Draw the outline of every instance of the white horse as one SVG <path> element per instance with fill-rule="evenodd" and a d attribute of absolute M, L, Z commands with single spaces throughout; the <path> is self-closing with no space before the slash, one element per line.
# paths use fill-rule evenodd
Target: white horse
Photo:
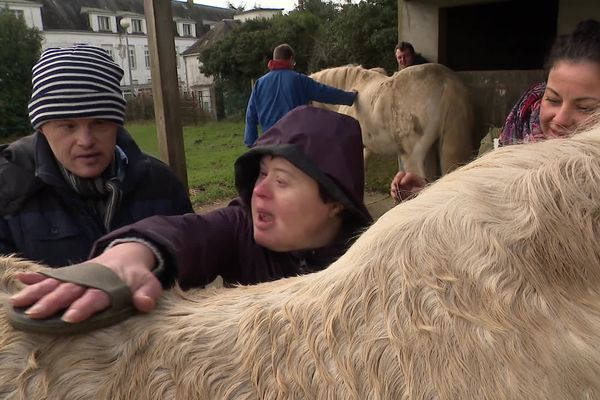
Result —
<path fill-rule="evenodd" d="M 337 262 L 320 272 L 247 287 L 166 291 L 151 314 L 135 316 L 117 325 L 87 334 L 57 337 L 15 331 L 6 320 L 7 298 L 21 287 L 14 277 L 18 271 L 39 268 L 28 262 L 0 256 L 0 399 L 142 399 L 147 400 L 238 399 L 342 399 L 486 399 L 583 400 L 600 399 L 600 134 L 600 127 L 576 137 L 500 148 L 441 178 L 413 199 L 396 206 L 371 226 Z"/>
<path fill-rule="evenodd" d="M 468 90 L 456 73 L 442 65 L 430 63 L 406 68 L 389 77 L 375 70 L 369 70 L 359 66 L 346 66 L 327 69 L 310 75 L 312 78 L 322 83 L 347 90 L 356 89 L 360 93 L 354 106 L 339 106 L 316 103 L 315 105 L 349 115 L 359 120 L 362 130 L 366 161 L 370 153 L 383 154 L 397 154 L 406 171 L 413 172 L 432 180 L 469 161 L 475 150 L 473 109 Z"/>

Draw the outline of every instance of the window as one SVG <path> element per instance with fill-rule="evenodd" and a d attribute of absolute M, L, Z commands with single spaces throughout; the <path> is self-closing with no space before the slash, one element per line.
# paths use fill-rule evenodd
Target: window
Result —
<path fill-rule="evenodd" d="M 147 46 L 146 47 L 144 50 L 144 55 L 145 65 L 148 70 L 150 67 L 150 59 L 149 50 Z"/>
<path fill-rule="evenodd" d="M 129 46 L 129 61 L 131 69 L 136 69 L 136 61 L 135 50 L 134 46 Z"/>
<path fill-rule="evenodd" d="M 191 24 L 187 23 L 183 23 L 182 26 L 182 36 L 192 36 Z"/>
<path fill-rule="evenodd" d="M 132 19 L 132 33 L 143 33 L 143 24 L 141 19 Z"/>
<path fill-rule="evenodd" d="M 110 23 L 110 18 L 106 16 L 98 16 L 98 30 L 101 31 L 109 31 L 111 30 Z"/>
<path fill-rule="evenodd" d="M 12 9 L 10 10 L 17 19 L 24 19 L 24 11 L 22 10 Z"/>
<path fill-rule="evenodd" d="M 106 51 L 107 51 L 111 58 L 114 60 L 113 47 L 112 45 L 108 44 L 104 44 L 100 46 Z"/>

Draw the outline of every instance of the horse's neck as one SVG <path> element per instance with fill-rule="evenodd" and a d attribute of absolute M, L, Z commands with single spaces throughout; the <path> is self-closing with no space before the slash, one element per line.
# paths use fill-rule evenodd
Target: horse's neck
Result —
<path fill-rule="evenodd" d="M 366 83 L 374 80 L 385 79 L 385 75 L 376 72 L 365 70 L 361 68 L 345 68 L 341 67 L 325 72 L 321 75 L 316 77 L 318 81 L 328 85 L 334 86 L 345 90 L 358 89 Z"/>

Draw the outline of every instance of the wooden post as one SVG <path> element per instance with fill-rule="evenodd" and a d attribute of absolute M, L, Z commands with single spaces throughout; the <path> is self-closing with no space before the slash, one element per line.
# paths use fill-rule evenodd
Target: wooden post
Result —
<path fill-rule="evenodd" d="M 159 149 L 161 159 L 171 167 L 177 176 L 188 189 L 186 162 L 185 157 L 182 126 L 179 111 L 179 89 L 178 84 L 171 4 L 171 0 L 144 0 L 144 10 L 146 19 L 148 35 L 148 43 L 151 67 L 152 90 Z"/>

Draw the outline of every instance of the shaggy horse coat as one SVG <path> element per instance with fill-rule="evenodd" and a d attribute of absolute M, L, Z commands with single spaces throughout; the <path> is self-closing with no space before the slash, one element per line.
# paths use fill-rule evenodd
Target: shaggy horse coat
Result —
<path fill-rule="evenodd" d="M 57 337 L 13 331 L 0 309 L 0 398 L 7 399 L 460 399 L 600 399 L 600 128 L 570 138 L 501 148 L 440 179 L 415 198 L 389 211 L 361 236 L 343 257 L 322 272 L 248 287 L 165 292 L 155 312 L 134 317 L 114 327 L 73 337 Z M 17 258 L 0 258 L 0 305 L 20 287 L 13 276 L 19 270 L 40 268 Z"/>
<path fill-rule="evenodd" d="M 353 106 L 326 105 L 319 103 L 314 105 L 351 115 L 361 123 L 366 160 L 370 153 L 383 154 L 396 154 L 406 171 L 416 173 L 432 181 L 439 176 L 469 161 L 474 152 L 474 119 L 472 106 L 468 89 L 454 72 L 443 65 L 430 63 L 403 69 L 390 77 L 376 71 L 365 69 L 359 66 L 346 66 L 327 69 L 313 74 L 311 78 L 326 84 L 347 90 L 356 89 L 359 93 Z"/>

